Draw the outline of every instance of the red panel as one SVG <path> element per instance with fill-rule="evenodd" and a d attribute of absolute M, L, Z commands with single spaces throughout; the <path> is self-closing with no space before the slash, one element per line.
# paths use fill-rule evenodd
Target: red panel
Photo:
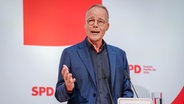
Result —
<path fill-rule="evenodd" d="M 91 5 L 96 4 L 100 4 L 103 2 L 100 0 L 23 0 L 23 4 L 24 28 L 24 45 L 31 45 L 52 46 L 60 46 L 71 45 L 79 42 L 84 39 L 85 35 L 86 36 L 84 28 L 85 18 L 85 14 L 87 10 Z"/>
<path fill-rule="evenodd" d="M 183 87 L 176 98 L 174 100 L 171 104 L 184 104 L 184 85 Z"/>

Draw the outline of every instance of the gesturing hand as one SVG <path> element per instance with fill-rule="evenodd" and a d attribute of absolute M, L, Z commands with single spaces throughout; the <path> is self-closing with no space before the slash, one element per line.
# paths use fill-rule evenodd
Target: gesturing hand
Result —
<path fill-rule="evenodd" d="M 68 91 L 72 91 L 75 85 L 74 86 L 74 82 L 77 80 L 74 78 L 73 78 L 71 73 L 69 73 L 69 70 L 67 66 L 65 65 L 63 65 L 62 72 L 63 77 L 65 82 L 67 92 Z"/>

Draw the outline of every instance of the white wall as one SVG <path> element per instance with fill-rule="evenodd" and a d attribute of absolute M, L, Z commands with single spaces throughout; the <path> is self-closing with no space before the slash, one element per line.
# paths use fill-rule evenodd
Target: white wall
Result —
<path fill-rule="evenodd" d="M 183 68 L 184 56 L 184 46 L 183 48 L 184 40 L 184 12 L 184 0 L 107 0 L 103 0 L 103 4 L 106 5 L 109 10 L 110 16 L 110 28 L 105 37 L 106 42 L 124 49 L 127 53 L 129 64 L 134 65 L 138 65 L 142 68 L 140 73 L 135 73 L 131 71 L 132 82 L 133 82 L 141 98 L 142 97 L 150 97 L 150 93 L 160 91 L 163 93 L 163 104 L 168 104 L 172 102 L 180 91 L 184 84 Z M 23 12 L 22 10 L 23 6 L 22 0 L 1 0 L 0 3 L 0 75 L 0 103 L 5 104 L 59 104 L 53 96 L 32 96 L 32 87 L 35 86 L 55 87 L 57 79 L 59 61 L 61 52 L 65 47 L 28 46 L 23 45 Z M 145 75 L 143 66 L 150 66 L 156 70 L 151 72 Z"/>

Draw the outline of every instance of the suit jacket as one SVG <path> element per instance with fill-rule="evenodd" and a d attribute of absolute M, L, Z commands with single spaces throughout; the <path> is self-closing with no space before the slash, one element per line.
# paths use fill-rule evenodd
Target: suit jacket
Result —
<path fill-rule="evenodd" d="M 65 49 L 64 50 L 61 57 L 60 61 L 59 70 L 58 81 L 56 85 L 55 96 L 57 100 L 61 102 L 68 101 L 68 104 L 95 104 L 96 102 L 97 88 L 96 84 L 94 71 L 90 55 L 88 51 L 88 48 L 85 40 L 80 43 Z M 131 88 L 130 83 L 124 75 L 124 70 L 125 70 L 129 73 L 128 63 L 127 60 L 126 55 L 124 51 L 116 47 L 107 44 L 107 48 L 110 66 L 111 82 L 112 82 L 110 86 L 112 91 L 112 96 L 115 104 L 117 104 L 117 99 L 120 97 L 133 97 L 133 93 Z M 66 90 L 64 80 L 61 71 L 64 64 L 68 66 L 69 70 L 72 74 L 75 79 L 76 77 L 75 87 L 73 92 L 69 94 Z"/>

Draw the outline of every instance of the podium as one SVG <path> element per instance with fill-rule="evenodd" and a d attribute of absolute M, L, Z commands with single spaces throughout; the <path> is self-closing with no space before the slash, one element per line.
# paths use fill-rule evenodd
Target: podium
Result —
<path fill-rule="evenodd" d="M 118 98 L 118 104 L 153 104 L 153 102 L 151 98 Z"/>

